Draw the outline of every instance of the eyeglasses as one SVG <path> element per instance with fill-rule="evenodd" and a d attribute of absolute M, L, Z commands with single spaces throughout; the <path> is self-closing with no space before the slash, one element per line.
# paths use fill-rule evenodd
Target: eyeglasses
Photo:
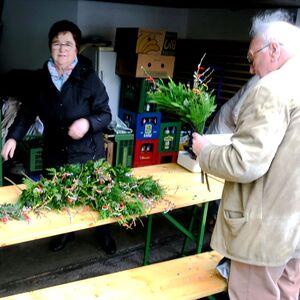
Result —
<path fill-rule="evenodd" d="M 254 64 L 253 63 L 255 54 L 259 53 L 261 51 L 266 48 L 271 44 L 269 43 L 267 44 L 261 48 L 253 52 L 251 56 L 249 54 L 247 55 L 247 59 L 250 65 Z"/>
<path fill-rule="evenodd" d="M 73 49 L 75 45 L 72 43 L 68 42 L 64 43 L 55 42 L 51 44 L 52 49 L 55 50 L 59 50 L 61 47 L 67 51 L 69 51 Z"/>

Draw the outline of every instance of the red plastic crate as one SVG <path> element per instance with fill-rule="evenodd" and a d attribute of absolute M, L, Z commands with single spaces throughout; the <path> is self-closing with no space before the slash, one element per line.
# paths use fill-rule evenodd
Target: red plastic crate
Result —
<path fill-rule="evenodd" d="M 160 152 L 162 153 L 158 153 L 158 164 L 169 163 L 175 163 L 177 162 L 178 152 Z"/>
<path fill-rule="evenodd" d="M 149 139 L 145 140 L 135 140 L 134 152 L 133 167 L 139 167 L 151 165 L 158 164 L 158 139 Z"/>

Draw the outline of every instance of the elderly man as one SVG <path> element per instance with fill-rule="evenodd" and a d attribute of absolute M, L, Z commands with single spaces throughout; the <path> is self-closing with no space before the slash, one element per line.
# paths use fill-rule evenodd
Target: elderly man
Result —
<path fill-rule="evenodd" d="M 193 150 L 199 158 L 200 166 L 204 171 L 226 179 L 219 211 L 211 242 L 212 248 L 231 259 L 231 265 L 228 290 L 230 299 L 236 300 L 269 299 L 279 300 L 298 299 L 300 284 L 300 191 L 299 185 L 300 173 L 300 162 L 298 158 L 300 151 L 300 75 L 300 29 L 290 23 L 282 21 L 282 11 L 272 12 L 254 17 L 250 33 L 251 39 L 247 58 L 250 64 L 250 72 L 259 76 L 260 80 L 251 90 L 240 109 L 235 132 L 232 137 L 232 144 L 225 146 L 212 145 L 204 137 L 196 133 L 193 134 Z"/>

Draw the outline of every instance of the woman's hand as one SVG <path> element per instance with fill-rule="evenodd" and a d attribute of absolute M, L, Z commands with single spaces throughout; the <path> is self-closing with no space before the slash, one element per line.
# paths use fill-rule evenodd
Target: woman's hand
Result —
<path fill-rule="evenodd" d="M 13 158 L 16 147 L 17 144 L 15 139 L 10 138 L 10 139 L 7 140 L 3 146 L 1 154 L 4 160 L 5 161 L 9 159 L 9 158 Z"/>
<path fill-rule="evenodd" d="M 192 135 L 193 138 L 192 143 L 192 149 L 195 155 L 199 156 L 200 153 L 202 149 L 205 145 L 209 143 L 209 141 L 203 136 L 195 132 Z"/>
<path fill-rule="evenodd" d="M 84 118 L 81 118 L 73 122 L 69 128 L 68 135 L 73 139 L 78 140 L 82 138 L 88 131 L 90 126 L 88 120 Z"/>

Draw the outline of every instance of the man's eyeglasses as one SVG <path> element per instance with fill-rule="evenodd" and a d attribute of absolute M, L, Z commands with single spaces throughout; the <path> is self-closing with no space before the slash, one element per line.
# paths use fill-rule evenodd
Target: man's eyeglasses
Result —
<path fill-rule="evenodd" d="M 61 47 L 67 51 L 69 51 L 73 49 L 75 45 L 72 43 L 68 42 L 64 43 L 55 42 L 51 44 L 52 49 L 55 50 L 59 50 Z"/>
<path fill-rule="evenodd" d="M 271 44 L 269 43 L 267 44 L 261 48 L 253 52 L 251 56 L 249 54 L 247 55 L 247 59 L 250 65 L 254 64 L 253 63 L 254 58 L 255 54 L 259 53 L 261 51 L 266 48 Z"/>

